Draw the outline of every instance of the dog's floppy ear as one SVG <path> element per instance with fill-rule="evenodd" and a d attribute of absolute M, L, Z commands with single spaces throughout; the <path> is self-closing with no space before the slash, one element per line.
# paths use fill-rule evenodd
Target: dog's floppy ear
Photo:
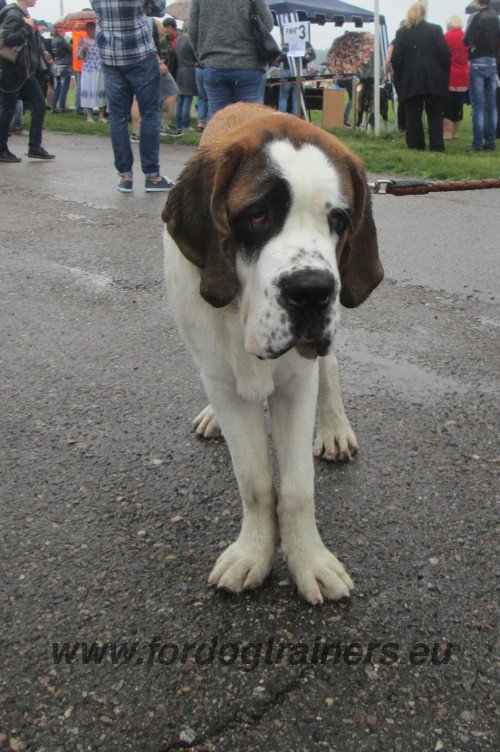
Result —
<path fill-rule="evenodd" d="M 219 308 L 228 305 L 236 294 L 237 282 L 235 259 L 235 242 L 229 223 L 226 201 L 228 187 L 241 161 L 241 150 L 236 143 L 222 151 L 202 146 L 188 163 L 168 197 L 162 216 L 169 233 L 187 259 L 201 269 L 200 295 L 214 307 Z"/>
<path fill-rule="evenodd" d="M 383 280 L 384 272 L 378 253 L 377 235 L 372 213 L 371 198 L 362 166 L 356 159 L 351 157 L 349 166 L 353 188 L 354 200 L 354 213 L 351 227 L 339 245 L 340 257 L 338 261 L 341 280 L 340 302 L 347 308 L 357 307 L 364 302 L 373 290 Z"/>

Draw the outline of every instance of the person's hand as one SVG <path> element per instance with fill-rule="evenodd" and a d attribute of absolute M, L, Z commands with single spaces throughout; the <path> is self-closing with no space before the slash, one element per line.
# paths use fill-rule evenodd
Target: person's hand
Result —
<path fill-rule="evenodd" d="M 159 65 L 160 74 L 161 76 L 165 76 L 169 73 L 167 65 L 163 62 L 160 62 Z"/>

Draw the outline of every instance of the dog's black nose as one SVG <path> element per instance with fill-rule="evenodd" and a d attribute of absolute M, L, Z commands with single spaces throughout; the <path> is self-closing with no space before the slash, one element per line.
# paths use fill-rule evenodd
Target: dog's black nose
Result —
<path fill-rule="evenodd" d="M 326 270 L 302 270 L 282 277 L 280 284 L 281 291 L 285 304 L 297 308 L 319 309 L 325 307 L 332 302 L 335 295 L 335 279 L 332 273 Z"/>

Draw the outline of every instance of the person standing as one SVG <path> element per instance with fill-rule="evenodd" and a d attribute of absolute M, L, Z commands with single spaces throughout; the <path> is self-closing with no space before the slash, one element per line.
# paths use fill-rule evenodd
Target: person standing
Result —
<path fill-rule="evenodd" d="M 204 69 L 203 77 L 208 99 L 208 120 L 218 111 L 233 102 L 262 102 L 265 79 L 265 67 L 259 59 L 252 31 L 250 17 L 252 2 L 255 2 L 256 11 L 270 32 L 274 24 L 273 16 L 265 0 L 191 0 L 188 28 L 190 40 L 197 60 Z"/>
<path fill-rule="evenodd" d="M 38 40 L 43 61 L 37 77 L 45 99 L 47 102 L 48 89 L 51 78 L 50 69 L 53 63 L 53 58 L 51 52 L 47 47 L 45 37 L 43 36 L 47 30 L 47 23 L 43 20 L 35 20 L 35 25 L 38 36 Z"/>
<path fill-rule="evenodd" d="M 72 44 L 65 39 L 61 31 L 54 26 L 51 32 L 52 38 L 52 54 L 57 73 L 55 77 L 55 85 L 51 105 L 52 113 L 62 113 L 66 112 L 66 100 L 71 80 L 72 70 Z"/>
<path fill-rule="evenodd" d="M 182 32 L 178 37 L 176 47 L 177 70 L 176 71 L 176 81 L 179 91 L 176 107 L 176 129 L 183 131 L 193 130 L 190 126 L 190 114 L 193 97 L 197 94 L 196 75 L 196 66 L 197 62 L 189 39 L 184 28 Z"/>
<path fill-rule="evenodd" d="M 49 37 L 43 37 L 43 41 L 45 49 L 48 54 L 52 60 L 52 63 L 49 67 L 49 79 L 47 89 L 44 93 L 47 109 L 51 109 L 51 104 L 55 82 L 54 73 L 54 62 L 53 57 L 52 38 L 49 33 Z"/>
<path fill-rule="evenodd" d="M 182 130 L 178 129 L 175 123 L 176 107 L 177 99 L 179 92 L 178 86 L 176 82 L 177 62 L 176 51 L 177 40 L 179 35 L 177 29 L 177 24 L 175 18 L 166 18 L 162 22 L 164 33 L 161 37 L 158 51 L 163 63 L 167 69 L 167 74 L 162 80 L 161 94 L 162 106 L 162 120 L 161 135 L 175 136 L 182 136 Z"/>
<path fill-rule="evenodd" d="M 472 109 L 473 141 L 470 151 L 491 150 L 496 149 L 497 108 L 496 108 L 497 68 L 497 52 L 500 45 L 500 31 L 498 14 L 490 6 L 490 0 L 474 0 L 477 11 L 471 18 L 468 24 L 464 38 L 464 44 L 468 47 L 469 59 L 469 93 Z"/>
<path fill-rule="evenodd" d="M 283 47 L 282 54 L 277 60 L 281 65 L 280 75 L 282 80 L 287 81 L 288 78 L 288 83 L 281 83 L 279 87 L 279 99 L 278 108 L 280 112 L 288 113 L 289 101 L 291 97 L 292 113 L 298 117 L 300 108 L 297 93 L 297 86 L 294 75 L 291 69 L 290 60 L 288 56 L 289 47 L 286 43 Z M 316 59 L 316 54 L 310 42 L 306 42 L 305 49 L 305 54 L 301 61 L 301 75 L 307 75 L 307 66 Z"/>
<path fill-rule="evenodd" d="M 384 84 L 389 81 L 389 77 L 391 77 L 393 86 L 397 95 L 398 91 L 398 85 L 392 64 L 392 56 L 395 43 L 394 39 L 389 46 L 384 64 L 383 72 L 384 76 Z M 405 122 L 405 111 L 404 106 L 400 101 L 398 95 L 397 118 L 398 131 L 404 132 L 406 127 Z M 400 22 L 399 29 L 406 27 L 406 19 Z"/>
<path fill-rule="evenodd" d="M 444 36 L 451 53 L 451 65 L 449 86 L 450 96 L 445 106 L 444 119 L 444 136 L 445 140 L 457 139 L 462 119 L 465 94 L 468 88 L 468 61 L 467 50 L 463 42 L 464 35 L 462 28 L 462 22 L 459 16 L 454 15 L 447 20 L 447 31 Z"/>
<path fill-rule="evenodd" d="M 160 44 L 162 60 L 167 66 L 171 74 L 175 79 L 176 73 L 177 62 L 176 55 L 176 48 L 179 35 L 177 28 L 177 23 L 175 19 L 170 17 L 164 19 L 162 23 L 165 31 L 165 33 L 161 40 Z"/>
<path fill-rule="evenodd" d="M 159 158 L 160 130 L 160 75 L 159 60 L 142 0 L 91 0 L 91 4 L 97 16 L 98 24 L 97 42 L 104 74 L 109 108 L 109 121 L 115 166 L 118 171 L 120 179 L 117 187 L 120 192 L 131 192 L 133 188 L 133 156 L 128 129 L 128 122 L 133 95 L 137 98 L 141 119 L 139 148 L 142 170 L 145 176 L 145 191 L 149 192 L 169 190 L 174 184 L 168 178 L 160 175 Z M 161 7 L 161 13 L 165 13 L 165 0 L 156 3 Z"/>
<path fill-rule="evenodd" d="M 19 163 L 21 159 L 8 150 L 9 129 L 12 118 L 15 112 L 18 98 L 31 103 L 31 121 L 29 135 L 28 157 L 33 159 L 52 160 L 56 157 L 48 153 L 41 145 L 43 127 L 46 109 L 44 97 L 37 78 L 40 64 L 41 50 L 33 19 L 29 15 L 28 9 L 36 6 L 36 0 L 17 0 L 17 2 L 3 8 L 0 12 L 0 23 L 3 29 L 3 37 L 5 46 L 14 46 L 25 45 L 25 50 L 20 53 L 14 64 L 2 58 L 0 64 L 0 162 L 9 163 Z"/>
<path fill-rule="evenodd" d="M 84 115 L 85 113 L 81 105 L 81 77 L 83 66 L 83 60 L 78 58 L 78 50 L 80 41 L 86 37 L 86 31 L 72 31 L 72 68 L 75 79 L 75 86 L 74 109 L 76 115 Z"/>
<path fill-rule="evenodd" d="M 81 76 L 81 88 L 80 99 L 81 107 L 86 110 L 87 122 L 93 123 L 93 113 L 96 106 L 99 110 L 99 122 L 103 123 L 107 122 L 104 117 L 104 109 L 106 102 L 106 94 L 104 80 L 104 76 L 101 69 L 100 57 L 95 38 L 96 34 L 96 24 L 90 21 L 86 26 L 87 36 L 81 39 L 78 45 L 77 55 L 79 59 L 83 61 Z"/>
<path fill-rule="evenodd" d="M 397 31 L 391 62 L 397 81 L 397 89 L 400 102 L 404 104 L 406 123 L 406 143 L 410 149 L 425 150 L 425 139 L 423 123 L 423 114 L 424 106 L 427 115 L 429 138 L 429 147 L 431 151 L 444 151 L 443 126 L 443 115 L 445 103 L 449 96 L 448 86 L 449 82 L 451 55 L 440 26 L 428 23 L 425 19 L 425 5 L 419 1 L 409 6 L 405 27 Z"/>

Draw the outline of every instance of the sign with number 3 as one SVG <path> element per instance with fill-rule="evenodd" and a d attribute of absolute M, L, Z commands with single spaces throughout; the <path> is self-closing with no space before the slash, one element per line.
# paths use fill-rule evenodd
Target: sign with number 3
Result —
<path fill-rule="evenodd" d="M 304 56 L 306 48 L 306 44 L 310 39 L 310 22 L 295 22 L 293 23 L 285 23 L 282 28 L 283 42 L 289 46 L 288 55 L 292 57 L 300 57 Z"/>

